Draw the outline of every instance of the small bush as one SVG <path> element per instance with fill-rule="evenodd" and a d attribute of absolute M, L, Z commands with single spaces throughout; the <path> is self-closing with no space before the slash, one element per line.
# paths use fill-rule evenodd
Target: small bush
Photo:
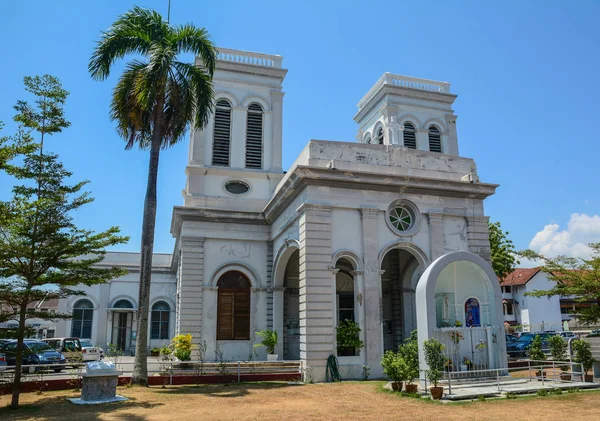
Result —
<path fill-rule="evenodd" d="M 544 389 L 540 389 L 542 390 L 538 390 L 537 394 L 538 396 L 542 396 L 543 397 L 548 396 L 548 390 Z"/>
<path fill-rule="evenodd" d="M 517 394 L 514 392 L 507 392 L 506 395 L 506 399 L 515 399 L 517 398 Z"/>
<path fill-rule="evenodd" d="M 194 347 L 192 343 L 192 334 L 182 334 L 174 337 L 171 341 L 171 346 L 174 348 L 173 355 L 181 361 L 191 361 L 191 352 Z"/>
<path fill-rule="evenodd" d="M 486 396 L 482 395 L 479 395 L 477 399 L 479 401 L 486 401 Z"/>
<path fill-rule="evenodd" d="M 551 389 L 550 392 L 551 394 L 560 395 L 563 393 L 562 389 L 560 388 L 553 388 L 555 389 Z"/>

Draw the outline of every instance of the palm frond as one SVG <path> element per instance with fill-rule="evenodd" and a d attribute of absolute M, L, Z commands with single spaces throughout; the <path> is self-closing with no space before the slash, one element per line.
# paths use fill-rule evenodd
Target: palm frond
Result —
<path fill-rule="evenodd" d="M 202 59 L 203 65 L 209 75 L 213 76 L 216 63 L 216 48 L 214 44 L 210 39 L 208 32 L 205 28 L 198 28 L 190 24 L 174 27 L 173 42 L 178 52 L 190 52 Z"/>
<path fill-rule="evenodd" d="M 193 117 L 193 123 L 194 127 L 199 129 L 205 126 L 208 122 L 211 113 L 213 109 L 213 99 L 212 76 L 206 73 L 203 68 L 200 68 L 191 64 L 175 61 L 173 66 L 182 77 L 189 81 L 194 97 L 195 109 L 195 113 Z"/>
<path fill-rule="evenodd" d="M 158 13 L 145 9 L 136 6 L 130 11 L 120 16 L 114 23 L 109 30 L 103 33 L 89 62 L 88 69 L 93 78 L 99 80 L 106 79 L 109 75 L 112 63 L 130 53 L 146 55 L 156 41 L 163 38 L 170 28 Z"/>

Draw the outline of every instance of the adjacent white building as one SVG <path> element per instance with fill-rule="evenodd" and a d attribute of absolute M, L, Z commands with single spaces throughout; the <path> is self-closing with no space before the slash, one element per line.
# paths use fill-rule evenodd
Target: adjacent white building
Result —
<path fill-rule="evenodd" d="M 507 325 L 517 327 L 519 331 L 529 332 L 542 331 L 562 331 L 564 318 L 561 314 L 561 300 L 559 296 L 535 298 L 524 294 L 539 290 L 549 290 L 556 284 L 548 279 L 548 274 L 539 268 L 516 268 L 502 283 L 502 295 L 504 319 Z"/>
<path fill-rule="evenodd" d="M 452 106 L 456 98 L 446 83 L 385 73 L 361 99 L 354 119 L 358 126 L 357 142 L 311 140 L 286 173 L 282 167 L 283 82 L 287 72 L 280 56 L 221 49 L 214 77 L 215 111 L 206 128 L 191 133 L 183 205 L 173 208 L 171 231 L 176 240 L 173 254 L 155 256 L 151 296 L 151 347 L 160 344 L 176 333 L 192 333 L 195 344 L 206 340 L 209 359 L 219 349 L 228 360 L 247 360 L 262 328 L 278 330 L 280 341 L 276 350 L 280 359 L 301 360 L 311 368 L 315 381 L 324 379 L 327 356 L 338 354 L 343 377 L 359 377 L 364 364 L 370 366 L 373 377 L 381 374 L 380 360 L 384 350 L 393 349 L 420 323 L 420 339 L 448 336 L 444 329 L 456 321 L 481 330 L 481 338 L 494 338 L 489 353 L 489 366 L 505 366 L 504 335 L 498 335 L 502 322 L 500 293 L 489 264 L 488 218 L 484 214 L 483 200 L 495 192 L 497 185 L 480 182 L 474 160 L 459 155 L 456 119 Z M 105 264 L 125 264 L 131 274 L 105 285 L 89 288 L 87 297 L 70 299 L 60 305 L 78 317 L 64 323 L 64 333 L 90 337 L 97 343 L 113 342 L 131 350 L 135 339 L 137 300 L 138 254 L 110 253 Z M 337 350 L 335 328 L 345 318 L 359 323 L 364 349 L 341 353 Z M 417 305 L 417 285 L 422 285 L 421 305 Z"/>

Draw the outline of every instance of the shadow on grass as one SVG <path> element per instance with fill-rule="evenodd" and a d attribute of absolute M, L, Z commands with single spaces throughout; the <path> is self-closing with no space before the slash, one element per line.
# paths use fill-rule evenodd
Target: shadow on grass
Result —
<path fill-rule="evenodd" d="M 126 411 L 132 409 L 151 409 L 165 404 L 159 403 L 151 403 L 132 398 L 126 401 L 95 405 L 76 405 L 67 400 L 67 396 L 62 396 L 42 397 L 34 403 L 21 404 L 19 408 L 15 410 L 11 409 L 7 406 L 0 408 L 0 420 L 4 421 L 21 420 L 27 418 L 33 418 L 41 420 L 87 420 L 99 420 L 107 414 L 117 411 Z M 120 416 L 124 419 L 135 421 L 143 421 L 151 419 L 151 415 L 147 416 L 143 416 L 127 413 Z M 77 398 L 78 394 L 73 396 Z"/>
<path fill-rule="evenodd" d="M 212 384 L 205 384 L 194 386 L 167 386 L 166 388 L 152 387 L 157 393 L 168 395 L 181 394 L 196 395 L 203 395 L 226 398 L 235 398 L 249 395 L 252 390 L 266 390 L 277 389 L 287 387 L 296 387 L 299 385 L 294 385 L 284 382 L 267 382 L 263 383 L 234 383 Z"/>

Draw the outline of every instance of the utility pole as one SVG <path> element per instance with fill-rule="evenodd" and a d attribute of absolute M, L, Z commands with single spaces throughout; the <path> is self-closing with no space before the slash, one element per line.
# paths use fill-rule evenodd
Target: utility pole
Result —
<path fill-rule="evenodd" d="M 168 13 L 167 22 L 171 23 L 170 22 L 170 14 L 171 4 L 171 0 L 169 0 L 168 3 Z"/>

